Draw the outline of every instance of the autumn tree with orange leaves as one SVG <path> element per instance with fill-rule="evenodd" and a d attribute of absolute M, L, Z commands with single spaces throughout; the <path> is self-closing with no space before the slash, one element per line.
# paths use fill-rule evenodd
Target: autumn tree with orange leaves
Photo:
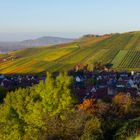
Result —
<path fill-rule="evenodd" d="M 132 98 L 124 93 L 120 92 L 122 93 L 117 94 L 113 99 L 113 103 L 117 106 L 119 107 L 118 113 L 119 115 L 123 115 L 129 113 L 129 112 L 131 108 L 132 102 Z"/>

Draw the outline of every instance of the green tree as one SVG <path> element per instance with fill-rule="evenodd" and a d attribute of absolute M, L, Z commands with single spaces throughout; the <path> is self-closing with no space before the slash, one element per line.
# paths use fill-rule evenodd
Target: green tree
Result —
<path fill-rule="evenodd" d="M 24 120 L 24 115 L 26 111 L 26 103 L 29 101 L 26 99 L 28 92 L 28 90 L 24 89 L 20 89 L 14 92 L 8 93 L 7 97 L 6 97 L 3 105 L 1 105 L 0 112 L 0 138 L 6 140 L 4 139 L 8 140 L 12 139 L 14 140 L 18 139 L 20 140 L 24 134 L 24 127 L 26 126 L 26 122 Z"/>
<path fill-rule="evenodd" d="M 118 107 L 118 111 L 116 113 L 121 117 L 122 116 L 123 117 L 127 114 L 129 114 L 132 109 L 132 105 L 133 101 L 132 103 L 132 98 L 128 96 L 124 93 L 120 93 L 118 94 L 113 98 L 113 102 L 116 107 L 117 109 Z"/>
<path fill-rule="evenodd" d="M 25 89 L 23 89 L 19 88 L 19 89 L 13 92 L 8 93 L 5 99 L 3 104 L 0 105 L 0 139 L 5 140 L 16 140 L 18 139 L 39 140 L 44 138 L 49 121 L 46 121 L 48 117 L 55 117 L 59 116 L 60 121 L 62 121 L 62 118 L 65 111 L 73 109 L 72 108 L 74 102 L 75 104 L 75 100 L 74 95 L 72 89 L 72 78 L 70 77 L 65 73 L 60 74 L 57 78 L 51 77 L 53 76 L 49 73 L 48 72 L 46 82 L 42 81 L 37 85 L 33 87 Z"/>
<path fill-rule="evenodd" d="M 103 133 L 101 127 L 101 123 L 99 119 L 95 117 L 96 118 L 92 118 L 86 122 L 84 130 L 84 134 L 82 135 L 81 140 L 86 140 L 84 139 L 89 140 L 99 140 L 103 139 Z"/>
<path fill-rule="evenodd" d="M 131 139 L 129 140 L 133 139 L 137 139 L 138 137 L 139 135 L 140 137 L 140 116 L 139 118 L 133 119 L 128 121 L 123 124 L 123 126 L 119 129 L 118 130 L 116 133 L 115 137 L 113 138 L 116 140 L 124 140 L 129 139 L 127 140 Z"/>
<path fill-rule="evenodd" d="M 68 110 L 70 109 L 72 105 L 76 102 L 72 89 L 72 85 L 73 81 L 71 77 L 70 77 L 65 73 L 60 73 L 60 74 L 56 79 L 52 77 L 53 76 L 49 73 L 47 73 L 47 78 L 44 84 L 42 81 L 35 89 L 35 92 L 39 92 L 42 99 L 42 104 L 45 112 L 52 116 L 57 114 L 61 114 L 63 111 Z"/>
<path fill-rule="evenodd" d="M 0 87 L 0 103 L 2 103 L 4 98 L 5 98 L 8 91 L 8 90 L 2 87 Z"/>

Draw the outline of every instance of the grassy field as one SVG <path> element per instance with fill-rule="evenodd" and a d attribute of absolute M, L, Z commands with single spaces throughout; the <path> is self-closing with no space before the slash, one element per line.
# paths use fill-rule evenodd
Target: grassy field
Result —
<path fill-rule="evenodd" d="M 9 53 L 4 55 L 0 55 L 0 73 L 8 74 L 13 73 L 38 73 L 46 71 L 52 71 L 52 72 L 60 70 L 67 70 L 73 68 L 77 63 L 90 64 L 95 62 L 100 61 L 104 63 L 111 63 L 113 64 L 113 68 L 117 70 L 140 70 L 140 32 L 130 32 L 132 33 L 115 34 L 102 36 L 100 37 L 88 37 L 82 38 L 74 42 L 66 44 L 57 45 L 50 47 L 46 47 L 30 48 L 18 51 L 12 52 Z"/>

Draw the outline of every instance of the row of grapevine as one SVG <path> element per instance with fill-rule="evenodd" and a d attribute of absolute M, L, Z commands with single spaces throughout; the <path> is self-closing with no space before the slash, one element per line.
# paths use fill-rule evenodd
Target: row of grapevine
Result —
<path fill-rule="evenodd" d="M 120 50 L 119 52 L 115 57 L 111 63 L 113 64 L 113 68 L 117 68 L 121 62 L 124 58 L 128 51 L 126 50 Z"/>
<path fill-rule="evenodd" d="M 104 58 L 102 58 L 104 63 L 111 63 L 112 61 L 118 53 L 120 51 L 116 48 L 114 49 L 109 49 L 109 51 L 102 57 Z"/>
<path fill-rule="evenodd" d="M 140 66 L 140 52 L 138 51 L 128 51 L 128 53 L 127 53 L 122 61 L 118 67 L 121 68 L 139 68 Z"/>

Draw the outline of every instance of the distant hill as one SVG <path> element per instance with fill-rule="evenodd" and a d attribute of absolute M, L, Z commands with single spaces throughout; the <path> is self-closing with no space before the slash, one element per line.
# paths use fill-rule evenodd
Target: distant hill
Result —
<path fill-rule="evenodd" d="M 109 63 L 113 64 L 113 69 L 118 70 L 129 70 L 140 71 L 140 32 L 128 32 L 130 33 L 115 34 L 105 35 L 101 36 L 87 35 L 81 38 L 70 43 L 55 45 L 51 47 L 45 47 L 29 48 L 9 53 L 9 54 L 0 55 L 0 73 L 37 73 L 45 71 L 49 71 L 68 70 L 72 68 L 77 64 L 79 63 L 86 64 L 92 64 L 95 62 L 100 61 L 105 64 Z"/>
<path fill-rule="evenodd" d="M 44 46 L 58 44 L 72 42 L 74 39 L 63 38 L 59 37 L 55 37 L 45 36 L 47 37 L 43 37 L 32 40 L 27 40 L 20 42 L 22 45 L 31 47 L 32 46 Z"/>
<path fill-rule="evenodd" d="M 21 49 L 26 48 L 41 46 L 55 45 L 56 44 L 67 43 L 72 41 L 75 39 L 63 38 L 59 37 L 55 37 L 45 36 L 47 37 L 42 37 L 35 39 L 30 40 L 26 40 L 19 42 L 0 42 L 0 52 L 7 52 Z"/>

